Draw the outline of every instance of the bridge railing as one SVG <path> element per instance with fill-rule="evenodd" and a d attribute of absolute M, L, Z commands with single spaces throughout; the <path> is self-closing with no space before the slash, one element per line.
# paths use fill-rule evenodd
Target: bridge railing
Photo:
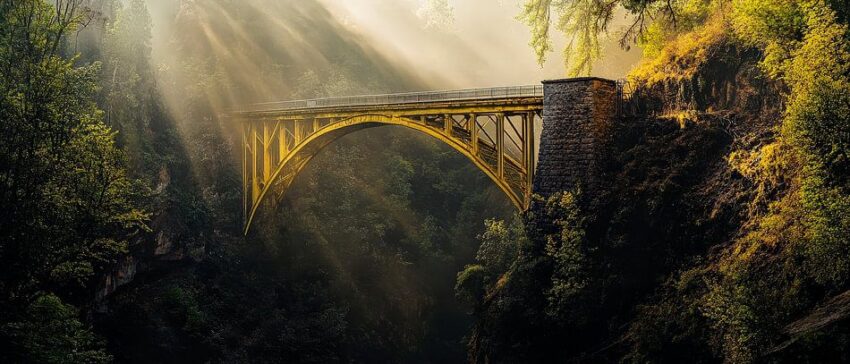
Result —
<path fill-rule="evenodd" d="M 353 106 L 388 105 L 429 102 L 494 99 L 520 97 L 543 97 L 543 85 L 525 86 L 483 88 L 459 90 L 418 92 L 339 97 L 273 102 L 254 104 L 249 106 L 247 111 L 297 110 L 302 109 Z"/>

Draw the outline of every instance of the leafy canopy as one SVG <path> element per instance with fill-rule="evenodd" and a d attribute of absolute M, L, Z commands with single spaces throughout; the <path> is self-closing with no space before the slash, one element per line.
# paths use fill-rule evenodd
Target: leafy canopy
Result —
<path fill-rule="evenodd" d="M 0 118 L 0 207 L 0 308 L 0 341 L 12 343 L 12 348 L 2 350 L 0 361 L 20 362 L 107 361 L 109 357 L 98 348 L 92 334 L 77 320 L 76 310 L 68 303 L 83 303 L 91 297 L 99 276 L 110 269 L 127 252 L 130 238 L 145 228 L 146 215 L 136 207 L 143 191 L 124 169 L 124 155 L 114 144 L 114 133 L 102 123 L 102 114 L 94 101 L 100 64 L 75 65 L 76 59 L 63 56 L 70 48 L 67 34 L 82 26 L 92 14 L 82 0 L 5 0 L 0 2 Z"/>

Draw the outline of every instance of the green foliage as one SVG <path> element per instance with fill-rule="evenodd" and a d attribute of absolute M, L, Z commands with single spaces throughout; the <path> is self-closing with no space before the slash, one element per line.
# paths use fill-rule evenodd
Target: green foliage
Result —
<path fill-rule="evenodd" d="M 783 132 L 791 144 L 803 148 L 804 155 L 811 157 L 807 161 L 812 168 L 825 170 L 838 186 L 849 187 L 847 183 L 850 143 L 847 135 L 850 130 L 850 89 L 850 43 L 847 24 L 837 23 L 834 12 L 822 3 L 816 2 L 806 9 L 806 32 L 799 47 L 790 51 L 791 57 L 787 63 L 784 74 L 791 91 L 786 120 L 783 126 Z M 831 57 L 822 57 L 828 53 Z"/>
<path fill-rule="evenodd" d="M 0 74 L 0 120 L 0 201 L 0 275 L 3 279 L 0 289 L 0 324 L 9 329 L 4 334 L 11 338 L 0 358 L 24 357 L 36 362 L 104 362 L 109 360 L 99 342 L 77 318 L 78 312 L 71 304 L 87 303 L 93 295 L 102 274 L 111 270 L 117 261 L 127 253 L 130 239 L 146 229 L 147 215 L 137 208 L 145 190 L 125 173 L 125 154 L 114 143 L 115 133 L 102 123 L 102 113 L 94 102 L 100 64 L 74 66 L 74 60 L 61 57 L 68 32 L 75 30 L 90 11 L 81 1 L 66 0 L 49 3 L 40 0 L 0 1 L 0 64 L 4 65 Z"/>
<path fill-rule="evenodd" d="M 523 220 L 515 219 L 509 225 L 502 221 L 487 220 L 485 233 L 478 237 L 481 242 L 475 264 L 467 266 L 457 277 L 456 294 L 472 307 L 479 320 L 473 331 L 469 344 L 471 361 L 525 362 L 545 360 L 570 348 L 549 346 L 560 340 L 571 340 L 572 336 L 561 330 L 571 325 L 582 327 L 590 321 L 585 315 L 594 310 L 591 301 L 599 281 L 595 275 L 598 261 L 585 236 L 586 225 L 581 212 L 578 192 L 565 192 L 537 202 L 541 204 L 534 214 L 529 213 Z"/>
<path fill-rule="evenodd" d="M 513 219 L 509 225 L 503 221 L 489 220 L 485 221 L 486 231 L 477 237 L 481 243 L 476 256 L 476 260 L 487 270 L 491 285 L 499 276 L 508 270 L 517 257 L 519 249 L 527 239 L 525 234 L 524 227 L 518 219 Z"/>
<path fill-rule="evenodd" d="M 698 76 L 700 71 L 711 67 L 711 63 L 720 61 L 714 58 L 726 43 L 728 38 L 727 25 L 721 14 L 716 13 L 706 17 L 703 22 L 695 24 L 691 31 L 683 32 L 681 28 L 669 29 L 669 25 L 662 23 L 654 23 L 639 41 L 644 48 L 644 60 L 629 75 L 630 79 L 649 86 L 655 85 L 668 80 L 676 80 L 680 81 L 692 79 Z"/>
<path fill-rule="evenodd" d="M 143 1 L 134 0 L 118 11 L 115 20 L 108 25 L 103 46 L 104 69 L 101 74 L 104 98 L 104 105 L 107 123 L 121 131 L 121 138 L 128 153 L 135 158 L 141 157 L 143 152 L 143 134 L 150 123 L 150 116 L 145 110 L 146 105 L 150 103 L 146 91 L 150 92 L 152 80 L 149 72 L 151 20 Z"/>
<path fill-rule="evenodd" d="M 850 274 L 850 260 L 845 253 L 850 247 L 850 240 L 846 239 L 850 231 L 850 196 L 842 190 L 834 188 L 824 188 L 822 179 L 810 177 L 801 193 L 804 204 L 804 210 L 807 215 L 803 222 L 806 233 L 805 239 L 806 243 L 803 248 L 806 260 L 805 267 L 815 281 L 834 290 L 848 285 L 848 274 Z"/>
<path fill-rule="evenodd" d="M 552 11 L 557 14 L 555 26 L 557 30 L 564 32 L 570 39 L 565 50 L 565 61 L 569 75 L 591 74 L 593 62 L 601 58 L 599 35 L 605 31 L 613 16 L 613 12 L 616 2 L 596 0 L 529 0 L 524 3 L 523 11 L 518 18 L 531 28 L 532 38 L 530 43 L 541 65 L 545 62 L 547 53 L 551 51 L 550 29 L 552 25 Z"/>
<path fill-rule="evenodd" d="M 552 286 L 547 294 L 549 305 L 547 311 L 551 316 L 562 317 L 570 310 L 575 308 L 576 299 L 584 293 L 591 282 L 592 263 L 589 256 L 593 253 L 594 249 L 588 245 L 585 236 L 585 227 L 584 218 L 577 204 L 576 195 L 568 192 L 557 198 L 550 199 L 547 204 L 548 215 L 554 218 L 553 222 L 560 230 L 559 234 L 546 237 L 545 254 L 553 260 L 554 267 L 552 277 Z"/>
<path fill-rule="evenodd" d="M 735 1 L 731 13 L 731 23 L 735 34 L 744 44 L 763 48 L 765 53 L 762 63 L 762 67 L 770 77 L 782 78 L 784 63 L 790 56 L 791 49 L 799 43 L 804 27 L 804 14 L 799 2 L 795 1 Z"/>
<path fill-rule="evenodd" d="M 487 275 L 485 266 L 478 264 L 467 265 L 462 271 L 458 273 L 456 281 L 455 290 L 456 294 L 462 303 L 472 307 L 477 304 L 482 297 L 486 294 L 486 287 Z"/>
<path fill-rule="evenodd" d="M 784 46 L 791 46 L 801 38 L 804 25 L 804 15 L 799 2 L 790 0 L 770 1 L 763 0 L 749 1 L 735 0 L 732 6 L 732 23 L 734 32 L 747 43 L 767 48 L 771 44 L 777 43 Z"/>
<path fill-rule="evenodd" d="M 546 60 L 547 53 L 552 51 L 551 34 L 552 27 L 565 34 L 568 40 L 564 53 L 565 66 L 568 76 L 591 75 L 595 61 L 602 59 L 600 37 L 608 32 L 610 24 L 614 21 L 614 13 L 620 8 L 625 9 L 632 22 L 621 30 L 620 46 L 628 49 L 632 43 L 638 43 L 643 47 L 645 56 L 655 57 L 675 35 L 700 27 L 715 8 L 719 7 L 722 1 L 702 0 L 685 0 L 677 1 L 653 0 L 526 0 L 518 19 L 528 25 L 531 31 L 530 44 L 541 66 Z"/>
<path fill-rule="evenodd" d="M 794 187 L 786 197 L 771 206 L 771 212 L 758 220 L 761 227 L 740 243 L 747 254 L 728 262 L 731 272 L 749 268 L 758 261 L 749 257 L 768 246 L 780 249 L 779 256 L 789 260 L 784 267 L 774 267 L 783 275 L 791 275 L 795 278 L 768 285 L 747 288 L 754 299 L 766 299 L 779 287 L 786 287 L 790 302 L 806 297 L 792 286 L 819 285 L 831 293 L 847 286 L 847 275 L 850 270 L 850 259 L 845 259 L 850 229 L 850 196 L 847 189 L 847 154 L 850 150 L 846 136 L 850 127 L 850 87 L 850 43 L 846 24 L 837 23 L 834 11 L 823 1 L 811 1 L 798 3 L 760 4 L 739 4 L 738 29 L 749 28 L 747 32 L 739 32 L 744 39 L 767 46 L 770 51 L 766 55 L 766 65 L 776 77 L 781 77 L 790 87 L 790 100 L 782 126 L 782 143 L 790 144 L 801 163 L 780 165 L 781 160 L 771 162 L 785 169 L 784 173 L 798 177 L 792 181 Z M 788 302 L 755 317 L 764 320 L 765 315 L 787 315 L 800 308 Z M 750 334 L 740 332 L 733 335 L 735 342 L 726 346 L 731 350 L 748 346 Z M 741 307 L 753 307 L 752 303 L 744 301 Z M 759 325 L 746 325 L 752 330 L 757 330 Z M 710 303 L 711 307 L 728 305 Z"/>
<path fill-rule="evenodd" d="M 525 227 L 520 218 L 516 217 L 507 224 L 502 220 L 489 219 L 485 221 L 485 231 L 477 237 L 480 244 L 475 256 L 476 264 L 467 265 L 457 276 L 455 288 L 455 294 L 460 298 L 462 302 L 471 307 L 477 307 L 482 304 L 487 296 L 494 293 L 509 279 L 508 275 L 517 259 L 521 246 L 529 244 L 525 231 Z"/>
<path fill-rule="evenodd" d="M 593 63 L 602 58 L 599 36 L 605 31 L 613 16 L 613 7 L 610 2 L 591 0 L 580 0 L 566 3 L 558 8 L 559 17 L 556 28 L 560 31 L 572 36 L 564 51 L 565 64 L 568 74 L 574 76 L 591 74 Z"/>
<path fill-rule="evenodd" d="M 184 322 L 180 328 L 193 335 L 203 335 L 206 328 L 207 323 L 197 301 L 197 293 L 187 292 L 179 286 L 172 286 L 163 293 L 163 303 L 169 315 L 179 322 Z"/>
<path fill-rule="evenodd" d="M 347 320 L 348 312 L 344 306 L 336 304 L 325 275 L 303 271 L 302 264 L 317 264 L 315 260 L 304 259 L 298 249 L 287 249 L 286 253 L 301 257 L 283 262 L 270 260 L 268 252 L 261 248 L 233 240 L 216 258 L 184 270 L 174 270 L 157 280 L 146 284 L 135 284 L 109 298 L 110 312 L 99 319 L 98 326 L 110 340 L 116 361 L 131 361 L 140 357 L 153 362 L 181 361 L 188 362 L 247 362 L 274 363 L 284 359 L 290 362 L 307 363 L 322 363 L 338 361 L 346 352 L 347 333 L 351 330 Z"/>
<path fill-rule="evenodd" d="M 709 319 L 704 315 L 703 297 L 707 291 L 701 255 L 711 246 L 726 242 L 738 227 L 742 207 L 734 198 L 746 190 L 724 169 L 731 138 L 723 127 L 726 121 L 704 114 L 703 120 L 690 122 L 683 128 L 669 119 L 653 119 L 627 124 L 617 131 L 618 140 L 611 148 L 608 173 L 610 184 L 590 196 L 573 193 L 564 193 L 537 204 L 526 217 L 524 227 L 529 234 L 507 272 L 482 290 L 475 285 L 488 282 L 478 277 L 479 268 L 473 268 L 459 276 L 470 290 L 458 292 L 468 296 L 484 291 L 473 306 L 479 319 L 469 342 L 471 355 L 476 362 L 540 362 L 575 359 L 597 362 L 685 362 L 716 362 L 719 357 L 714 351 Z M 659 284 L 671 277 L 666 285 L 673 293 L 656 301 Z M 695 266 L 694 271 L 678 280 L 678 271 Z"/>
<path fill-rule="evenodd" d="M 719 252 L 714 262 L 696 270 L 697 288 L 687 295 L 675 296 L 682 292 L 670 291 L 663 302 L 651 307 L 658 309 L 672 302 L 684 302 L 687 307 L 699 306 L 699 315 L 678 313 L 678 317 L 687 317 L 691 325 L 701 325 L 700 320 L 707 320 L 707 328 L 687 333 L 688 341 L 709 340 L 715 351 L 731 362 L 760 362 L 770 351 L 785 348 L 778 343 L 787 335 L 787 326 L 824 300 L 847 289 L 850 261 L 847 257 L 850 208 L 847 161 L 850 106 L 850 37 L 842 7 L 826 1 L 809 1 L 734 1 L 728 9 L 731 38 L 720 43 L 757 48 L 763 56 L 759 66 L 767 76 L 787 87 L 787 101 L 778 129 L 778 136 L 753 151 L 735 151 L 729 156 L 730 165 L 753 185 L 748 216 L 739 229 L 741 236 Z M 826 357 L 817 351 L 795 353 L 797 359 L 817 362 Z M 812 347 L 823 346 L 832 339 L 815 333 L 806 333 Z M 667 318 L 655 317 L 655 326 L 671 326 Z M 683 335 L 683 331 L 677 331 L 669 336 Z"/>
<path fill-rule="evenodd" d="M 74 307 L 65 303 L 57 296 L 50 294 L 36 296 L 25 311 L 21 321 L 5 323 L 0 328 L 0 332 L 12 341 L 12 345 L 19 351 L 6 358 L 14 362 L 51 363 L 108 363 L 112 361 L 112 357 L 103 349 L 103 342 L 93 334 L 78 320 L 78 310 Z"/>
<path fill-rule="evenodd" d="M 529 0 L 524 5 L 523 10 L 518 19 L 522 21 L 531 28 L 531 33 L 532 37 L 529 44 L 534 51 L 538 61 L 541 65 L 545 62 L 547 53 L 551 51 L 552 46 L 550 36 L 552 4 L 552 0 Z"/>

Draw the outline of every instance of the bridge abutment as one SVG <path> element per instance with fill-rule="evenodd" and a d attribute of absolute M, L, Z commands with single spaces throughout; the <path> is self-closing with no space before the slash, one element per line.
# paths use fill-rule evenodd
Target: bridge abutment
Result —
<path fill-rule="evenodd" d="M 607 148 L 612 137 L 614 124 L 616 118 L 618 89 L 615 81 L 598 78 L 575 78 L 571 79 L 544 81 L 543 128 L 541 135 L 537 166 L 533 184 L 533 192 L 545 198 L 559 192 L 570 191 L 578 187 L 586 194 L 591 194 L 599 188 L 601 183 L 601 171 Z"/>

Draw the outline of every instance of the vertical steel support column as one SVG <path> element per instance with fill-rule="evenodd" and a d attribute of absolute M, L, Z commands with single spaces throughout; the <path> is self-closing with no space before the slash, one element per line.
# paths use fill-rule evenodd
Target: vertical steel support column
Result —
<path fill-rule="evenodd" d="M 450 115 L 448 114 L 444 114 L 444 131 L 448 137 L 452 137 L 452 133 L 453 121 Z"/>
<path fill-rule="evenodd" d="M 478 134 L 477 115 L 473 112 L 470 116 L 470 130 L 471 144 L 472 154 L 477 157 L 478 155 L 479 142 L 478 141 Z"/>
<path fill-rule="evenodd" d="M 264 186 L 268 186 L 271 175 L 271 133 L 268 121 L 262 121 L 263 129 L 263 151 L 262 155 L 263 161 L 263 176 Z"/>
<path fill-rule="evenodd" d="M 523 151 L 524 163 L 526 171 L 525 191 L 524 192 L 524 208 L 528 208 L 531 200 L 532 187 L 535 169 L 534 162 L 535 157 L 534 152 L 534 140 L 535 134 L 534 130 L 535 116 L 535 112 L 527 112 L 523 125 L 524 144 Z"/>
<path fill-rule="evenodd" d="M 288 151 L 287 152 L 286 139 L 286 130 L 285 126 L 286 120 L 281 120 L 278 125 L 279 159 L 280 159 L 279 163 L 285 160 L 286 155 Z"/>
<path fill-rule="evenodd" d="M 499 113 L 497 119 L 496 143 L 497 167 L 497 174 L 500 179 L 504 177 L 504 141 L 505 125 L 504 125 L 506 117 L 505 117 L 504 113 Z"/>
<path fill-rule="evenodd" d="M 257 149 L 257 139 L 258 139 L 256 123 L 251 123 L 250 140 L 251 138 L 251 149 L 252 153 L 251 158 L 252 162 L 251 183 L 251 187 L 252 205 L 258 200 L 259 194 L 258 172 L 257 157 L 258 150 Z"/>
<path fill-rule="evenodd" d="M 303 127 L 302 123 L 305 121 L 301 119 L 296 119 L 294 122 L 294 143 L 293 148 L 294 148 L 301 142 L 302 136 L 303 130 L 302 132 Z"/>
<path fill-rule="evenodd" d="M 243 227 L 247 222 L 248 214 L 250 213 L 249 208 L 248 193 L 249 189 L 248 184 L 248 172 L 247 168 L 248 164 L 248 142 L 247 138 L 248 132 L 246 129 L 251 125 L 243 119 L 241 128 L 242 134 L 242 173 L 243 195 Z"/>

